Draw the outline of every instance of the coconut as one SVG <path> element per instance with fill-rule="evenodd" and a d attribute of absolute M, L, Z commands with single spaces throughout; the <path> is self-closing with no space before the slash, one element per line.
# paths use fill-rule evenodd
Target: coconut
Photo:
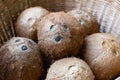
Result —
<path fill-rule="evenodd" d="M 55 13 L 51 13 L 43 18 L 42 20 L 36 23 L 35 27 L 37 27 L 38 35 L 38 43 L 39 47 L 43 53 L 44 53 L 46 57 L 49 57 L 53 59 L 57 59 L 62 58 L 68 56 L 73 56 L 77 54 L 83 42 L 84 36 L 84 30 L 83 28 L 76 19 L 72 16 L 64 12 L 53 12 Z"/>
<path fill-rule="evenodd" d="M 45 9 L 41 7 L 37 6 L 38 7 L 32 7 L 24 10 L 19 16 L 17 20 L 16 27 L 16 31 L 18 35 L 19 36 L 29 38 L 35 41 L 37 41 L 37 36 L 36 27 L 33 26 L 34 24 L 37 20 L 41 20 L 45 15 L 50 14 L 48 13 L 50 12 Z"/>
<path fill-rule="evenodd" d="M 36 43 L 29 39 L 25 38 L 17 37 L 15 37 L 13 38 L 3 45 L 0 49 L 0 80 L 37 80 L 41 77 L 43 70 L 43 64 L 41 54 L 39 49 Z"/>
<path fill-rule="evenodd" d="M 46 79 L 47 80 L 94 80 L 94 76 L 90 68 L 87 64 L 87 63 L 80 59 L 73 57 L 69 58 L 64 58 L 54 62 L 50 67 L 48 71 L 48 73 Z"/>
<path fill-rule="evenodd" d="M 85 11 L 78 9 L 80 10 L 77 9 L 75 9 L 68 12 L 68 13 L 72 14 L 79 22 L 84 28 L 87 36 L 88 35 L 95 33 L 98 33 L 99 31 L 99 25 L 97 21 L 93 15 L 92 14 Z"/>
<path fill-rule="evenodd" d="M 119 75 L 120 71 L 120 61 L 119 63 L 120 59 L 120 43 L 113 35 L 105 33 L 98 33 L 91 35 L 85 38 L 85 40 L 84 49 L 81 56 L 89 65 L 93 71 L 96 77 L 96 80 L 112 80 L 117 76 Z"/>

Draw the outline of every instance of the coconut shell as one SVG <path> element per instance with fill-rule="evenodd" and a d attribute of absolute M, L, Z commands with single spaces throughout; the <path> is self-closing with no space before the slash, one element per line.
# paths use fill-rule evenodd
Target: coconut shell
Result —
<path fill-rule="evenodd" d="M 95 33 L 98 33 L 99 31 L 99 25 L 97 21 L 93 15 L 92 17 L 92 14 L 84 11 L 82 10 L 75 9 L 68 12 L 68 13 L 72 14 L 79 22 L 84 28 L 87 36 L 88 35 Z"/>
<path fill-rule="evenodd" d="M 18 18 L 16 25 L 16 31 L 18 35 L 19 36 L 29 38 L 35 41 L 37 41 L 37 34 L 35 26 L 34 28 L 33 26 L 35 22 L 39 19 L 43 19 L 41 18 L 48 14 L 50 13 L 45 9 L 41 7 L 32 7 L 27 9 L 26 9 L 22 12 Z"/>
<path fill-rule="evenodd" d="M 64 58 L 60 60 L 54 62 L 50 67 L 48 71 L 48 73 L 46 79 L 47 80 L 94 80 L 94 76 L 90 68 L 87 64 L 87 63 L 80 59 L 73 57 L 69 58 Z"/>
<path fill-rule="evenodd" d="M 84 46 L 83 49 L 85 49 L 81 51 L 84 51 L 79 53 L 83 54 L 81 56 L 89 65 L 94 73 L 96 77 L 96 80 L 112 80 L 117 76 L 120 74 L 120 61 L 119 63 L 120 59 L 120 43 L 113 35 L 104 33 L 98 33 L 91 35 L 85 38 Z"/>
<path fill-rule="evenodd" d="M 84 36 L 84 30 L 83 28 L 76 19 L 72 16 L 66 13 L 62 12 L 54 12 L 56 13 L 51 13 L 43 18 L 41 21 L 37 22 L 35 26 L 37 27 L 38 35 L 38 43 L 39 47 L 41 50 L 45 55 L 45 56 L 49 57 L 53 59 L 57 59 L 62 58 L 68 56 L 72 56 L 77 54 L 83 42 Z"/>
<path fill-rule="evenodd" d="M 31 40 L 26 38 L 15 37 L 10 40 L 4 45 L 0 48 L 0 80 L 38 80 L 42 74 L 43 68 L 43 64 L 41 54 L 39 49 L 36 43 Z"/>

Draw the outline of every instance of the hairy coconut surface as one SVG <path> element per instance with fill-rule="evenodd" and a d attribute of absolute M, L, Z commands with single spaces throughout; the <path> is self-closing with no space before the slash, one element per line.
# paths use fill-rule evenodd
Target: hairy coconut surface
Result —
<path fill-rule="evenodd" d="M 4 45 L 0 48 L 0 80 L 38 80 L 42 74 L 43 68 L 43 64 L 40 51 L 36 43 L 29 39 L 25 38 L 17 37 L 15 37 L 10 40 Z"/>
<path fill-rule="evenodd" d="M 84 28 L 87 36 L 88 35 L 95 33 L 98 33 L 99 31 L 99 25 L 97 21 L 93 15 L 92 17 L 92 14 L 84 11 L 82 10 L 75 9 L 68 12 L 68 13 L 72 14 L 79 22 Z"/>
<path fill-rule="evenodd" d="M 94 80 L 94 76 L 90 68 L 87 64 L 87 63 L 80 59 L 73 57 L 69 58 L 64 58 L 57 61 L 52 64 L 48 71 L 48 73 L 46 79 L 47 80 Z"/>
<path fill-rule="evenodd" d="M 83 42 L 84 38 L 84 30 L 83 28 L 76 19 L 72 16 L 66 13 L 62 12 L 54 12 L 56 13 L 51 13 L 43 18 L 41 21 L 37 22 L 35 26 L 39 29 L 37 29 L 38 33 L 38 43 L 39 47 L 44 54 L 48 57 L 50 57 L 54 59 L 57 59 L 72 55 L 72 56 L 77 54 Z"/>
<path fill-rule="evenodd" d="M 33 7 L 26 9 L 22 12 L 18 18 L 16 25 L 16 31 L 18 35 L 19 36 L 29 38 L 35 40 L 33 41 L 37 41 L 37 32 L 35 27 L 33 26 L 35 22 L 39 19 L 42 19 L 45 15 L 50 14 L 48 13 L 50 12 L 45 9 L 41 7 L 37 6 L 38 7 Z"/>
<path fill-rule="evenodd" d="M 89 65 L 93 71 L 95 75 L 97 80 L 111 80 L 115 78 L 116 76 L 120 74 L 120 61 L 119 63 L 120 59 L 120 42 L 113 36 L 109 34 L 101 33 L 98 33 L 91 35 L 87 37 L 86 37 L 84 45 L 84 49 L 81 56 Z"/>

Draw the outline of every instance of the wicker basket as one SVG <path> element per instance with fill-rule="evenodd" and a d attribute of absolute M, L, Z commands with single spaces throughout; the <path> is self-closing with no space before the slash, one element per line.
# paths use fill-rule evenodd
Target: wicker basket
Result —
<path fill-rule="evenodd" d="M 41 6 L 49 10 L 50 11 L 66 11 L 71 10 L 75 8 L 84 10 L 89 12 L 93 14 L 96 18 L 100 24 L 100 32 L 109 33 L 113 34 L 115 36 L 120 40 L 120 22 L 120 0 L 0 0 L 0 47 L 8 40 L 13 37 L 17 35 L 15 31 L 15 26 L 16 20 L 20 13 L 25 9 L 32 6 Z"/>
<path fill-rule="evenodd" d="M 29 7 L 34 6 L 39 6 L 39 5 L 51 11 L 63 11 L 61 10 L 67 11 L 72 9 L 75 8 L 81 9 L 92 13 L 97 19 L 100 24 L 100 30 L 101 32 L 110 33 L 114 35 L 119 39 L 120 32 L 119 27 L 120 29 L 120 12 L 119 14 L 120 6 L 120 0 L 0 0 L 0 46 L 5 42 L 11 38 L 11 37 L 16 36 L 16 33 L 14 29 L 16 20 L 18 15 L 19 15 L 21 11 Z"/>

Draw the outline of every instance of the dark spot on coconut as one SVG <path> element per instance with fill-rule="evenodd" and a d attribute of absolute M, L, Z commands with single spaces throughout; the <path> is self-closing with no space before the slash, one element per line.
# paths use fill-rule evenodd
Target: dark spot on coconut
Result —
<path fill-rule="evenodd" d="M 50 30 L 55 26 L 53 25 L 51 25 L 50 28 Z"/>
<path fill-rule="evenodd" d="M 112 51 L 113 54 L 116 55 L 117 55 L 117 52 L 115 48 L 113 48 Z"/>
<path fill-rule="evenodd" d="M 74 65 L 72 65 L 68 67 L 68 71 L 69 70 L 72 68 L 76 66 Z"/>
<path fill-rule="evenodd" d="M 105 41 L 103 41 L 102 43 L 103 47 L 105 45 Z"/>
<path fill-rule="evenodd" d="M 33 18 L 29 18 L 28 21 L 31 21 L 32 19 Z"/>
<path fill-rule="evenodd" d="M 64 38 L 61 36 L 57 36 L 56 38 L 55 36 L 55 41 L 58 42 L 62 40 Z"/>
<path fill-rule="evenodd" d="M 63 29 L 65 33 L 67 30 L 67 25 L 63 25 Z"/>
<path fill-rule="evenodd" d="M 85 67 L 81 66 L 81 69 L 85 71 L 86 71 Z"/>
<path fill-rule="evenodd" d="M 114 42 L 114 40 L 111 40 L 111 42 Z"/>
<path fill-rule="evenodd" d="M 87 16 L 86 14 L 86 18 L 89 18 L 88 14 Z"/>
<path fill-rule="evenodd" d="M 25 51 L 29 48 L 28 47 L 24 45 L 20 48 L 24 51 Z"/>
<path fill-rule="evenodd" d="M 14 41 L 16 42 L 14 43 L 19 42 L 20 42 L 20 39 L 18 39 Z"/>
<path fill-rule="evenodd" d="M 38 20 L 41 21 L 41 19 Z"/>
<path fill-rule="evenodd" d="M 67 29 L 67 25 L 63 25 L 64 28 Z"/>
<path fill-rule="evenodd" d="M 82 20 L 80 18 L 79 22 L 82 23 Z"/>
<path fill-rule="evenodd" d="M 80 24 L 84 24 L 84 21 L 81 19 L 79 20 Z"/>
<path fill-rule="evenodd" d="M 32 41 L 29 40 L 28 42 L 32 45 Z"/>

